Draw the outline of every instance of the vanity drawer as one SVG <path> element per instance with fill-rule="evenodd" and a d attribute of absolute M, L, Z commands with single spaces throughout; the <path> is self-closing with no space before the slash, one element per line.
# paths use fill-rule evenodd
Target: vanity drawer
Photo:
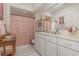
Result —
<path fill-rule="evenodd" d="M 48 36 L 41 34 L 36 34 L 36 38 L 37 37 L 41 39 L 41 38 L 45 40 L 48 40 Z"/>
<path fill-rule="evenodd" d="M 50 42 L 57 43 L 57 38 L 55 37 L 49 36 L 49 39 L 48 39 Z"/>
<path fill-rule="evenodd" d="M 58 38 L 58 44 L 72 49 L 79 51 L 79 42 L 73 41 L 67 40 L 69 39 L 65 40 L 67 39 Z"/>

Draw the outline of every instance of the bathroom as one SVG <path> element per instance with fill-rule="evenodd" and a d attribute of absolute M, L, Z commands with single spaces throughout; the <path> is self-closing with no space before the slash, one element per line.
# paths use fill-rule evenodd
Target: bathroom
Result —
<path fill-rule="evenodd" d="M 79 25 L 79 3 L 0 3 L 0 56 L 11 56 L 9 55 L 14 56 L 79 56 Z M 10 40 L 11 39 L 10 43 L 8 40 Z"/>

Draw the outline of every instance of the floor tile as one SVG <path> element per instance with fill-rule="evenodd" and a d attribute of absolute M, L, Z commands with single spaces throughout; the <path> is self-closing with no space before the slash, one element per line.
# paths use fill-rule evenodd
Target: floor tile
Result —
<path fill-rule="evenodd" d="M 16 48 L 16 56 L 39 56 L 39 55 L 31 45 L 23 45 L 25 46 L 20 46 Z"/>

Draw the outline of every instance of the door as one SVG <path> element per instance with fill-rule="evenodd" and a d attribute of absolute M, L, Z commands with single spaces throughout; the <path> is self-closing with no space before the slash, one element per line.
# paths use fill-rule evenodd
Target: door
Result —
<path fill-rule="evenodd" d="M 79 52 L 74 51 L 71 49 L 65 48 L 67 47 L 58 46 L 58 55 L 61 56 L 79 56 Z"/>
<path fill-rule="evenodd" d="M 47 41 L 46 42 L 46 56 L 57 56 L 57 44 Z"/>
<path fill-rule="evenodd" d="M 15 34 L 16 36 L 16 45 L 21 45 L 30 44 L 30 42 L 33 38 L 34 40 L 34 32 L 35 34 L 34 29 L 34 19 L 32 18 L 19 16 L 15 15 L 11 15 L 11 32 Z"/>

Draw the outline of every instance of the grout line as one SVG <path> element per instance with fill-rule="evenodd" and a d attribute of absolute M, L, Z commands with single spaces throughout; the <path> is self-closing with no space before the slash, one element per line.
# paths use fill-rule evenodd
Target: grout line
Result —
<path fill-rule="evenodd" d="M 35 45 L 31 45 L 33 49 L 37 52 L 39 56 L 43 56 L 33 47 Z"/>

